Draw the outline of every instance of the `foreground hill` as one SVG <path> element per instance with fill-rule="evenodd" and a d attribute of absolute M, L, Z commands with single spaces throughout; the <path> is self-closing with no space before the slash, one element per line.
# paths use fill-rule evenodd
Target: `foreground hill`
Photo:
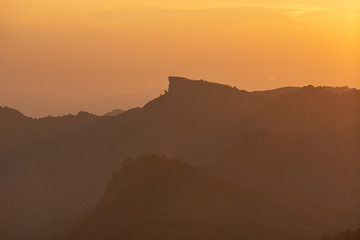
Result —
<path fill-rule="evenodd" d="M 343 223 L 336 229 L 326 229 L 322 232 L 335 232 L 356 225 L 354 218 L 360 211 L 359 201 L 360 181 L 355 169 L 359 169 L 360 153 L 360 94 L 358 90 L 319 87 L 289 88 L 261 92 L 248 92 L 220 84 L 170 77 L 168 92 L 151 101 L 142 108 L 133 109 L 113 117 L 101 117 L 82 112 L 75 116 L 71 115 L 55 118 L 31 119 L 12 109 L 0 109 L 0 192 L 4 193 L 0 200 L 0 239 L 45 239 L 54 232 L 61 232 L 66 226 L 91 210 L 102 195 L 114 171 L 119 169 L 122 160 L 128 157 L 134 158 L 148 153 L 165 154 L 171 158 L 178 158 L 192 165 L 199 166 L 205 171 L 248 188 L 255 188 L 260 192 L 276 191 L 286 195 L 293 194 L 321 207 L 326 199 L 326 207 L 332 208 L 334 215 L 331 219 Z M 320 215 L 320 208 L 308 208 Z M 272 224 L 283 225 L 282 220 Z M 326 216 L 318 221 L 328 221 Z M 292 232 L 300 232 L 293 227 Z"/>
<path fill-rule="evenodd" d="M 279 195 L 273 192 L 258 192 L 252 189 L 244 188 L 226 181 L 200 173 L 194 168 L 177 160 L 170 160 L 166 158 L 153 155 L 147 155 L 126 163 L 121 170 L 114 175 L 103 196 L 94 210 L 83 219 L 78 222 L 68 231 L 56 239 L 71 240 L 88 240 L 99 239 L 106 240 L 119 239 L 158 240 L 187 239 L 191 240 L 226 239 L 310 239 L 315 235 L 321 235 L 325 228 L 338 227 L 333 221 L 332 213 L 322 212 L 323 216 L 318 215 L 322 211 L 310 212 L 311 205 L 299 198 L 289 195 Z M 320 222 L 323 217 L 328 217 L 327 222 Z"/>

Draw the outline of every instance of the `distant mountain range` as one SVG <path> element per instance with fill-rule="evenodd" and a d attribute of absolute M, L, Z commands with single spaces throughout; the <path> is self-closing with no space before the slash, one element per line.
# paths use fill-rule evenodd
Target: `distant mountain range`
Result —
<path fill-rule="evenodd" d="M 95 97 L 88 99 L 81 100 L 79 99 L 71 101 L 69 98 L 60 99 L 54 99 L 45 101 L 39 97 L 31 99 L 31 101 L 24 101 L 23 99 L 13 98 L 0 98 L 0 105 L 8 105 L 16 107 L 19 111 L 21 109 L 24 114 L 31 117 L 40 118 L 48 116 L 60 116 L 68 114 L 75 114 L 80 111 L 85 111 L 97 115 L 103 115 L 113 109 L 117 109 L 119 108 L 127 110 L 136 107 L 141 107 L 149 101 L 158 96 L 165 91 L 161 89 L 150 89 L 141 91 L 113 96 L 101 97 Z"/>
<path fill-rule="evenodd" d="M 30 118 L 11 108 L 0 108 L 0 190 L 3 194 L 0 200 L 0 239 L 47 239 L 53 235 L 60 239 L 272 239 L 320 239 L 324 233 L 334 233 L 360 226 L 360 176 L 358 172 L 360 165 L 360 91 L 355 89 L 322 87 L 285 88 L 259 92 L 249 92 L 220 84 L 175 77 L 169 77 L 169 91 L 140 108 L 135 108 L 113 116 L 98 116 L 84 112 L 74 115 L 36 119 Z M 123 162 L 128 157 L 136 160 Z"/>
<path fill-rule="evenodd" d="M 116 109 L 112 110 L 112 111 L 105 114 L 102 116 L 108 116 L 113 117 L 125 112 L 124 110 L 119 109 Z"/>

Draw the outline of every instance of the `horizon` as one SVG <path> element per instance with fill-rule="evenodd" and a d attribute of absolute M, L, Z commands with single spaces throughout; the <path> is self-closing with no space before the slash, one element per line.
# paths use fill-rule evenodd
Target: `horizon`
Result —
<path fill-rule="evenodd" d="M 170 74 L 226 84 L 251 91 L 291 86 L 317 85 L 322 86 L 347 86 L 360 89 L 360 15 L 359 2 L 355 0 L 312 1 L 308 0 L 259 0 L 223 1 L 211 0 L 179 1 L 153 0 L 148 1 L 80 0 L 51 1 L 39 0 L 3 0 L 0 4 L 0 31 L 2 35 L 0 42 L 0 104 L 14 106 L 31 115 L 39 116 L 48 113 L 55 114 L 54 109 L 78 102 L 164 88 L 166 76 Z M 146 102 L 150 96 L 140 97 L 139 102 Z"/>
<path fill-rule="evenodd" d="M 110 96 L 102 98 L 94 99 L 90 99 L 73 103 L 72 105 L 64 106 L 58 106 L 50 110 L 50 112 L 36 112 L 30 113 L 22 110 L 13 106 L 4 105 L 0 105 L 2 107 L 13 109 L 18 111 L 24 115 L 31 118 L 38 119 L 49 117 L 62 117 L 70 115 L 76 115 L 82 112 L 84 112 L 98 116 L 102 116 L 111 112 L 114 110 L 119 110 L 126 111 L 135 108 L 141 108 L 149 102 L 163 95 L 164 91 L 168 91 L 169 89 L 167 86 L 166 90 L 154 89 L 149 90 L 150 93 L 145 100 L 138 97 L 130 99 L 135 95 L 140 93 L 131 93 L 127 95 Z M 285 86 L 276 88 L 268 89 L 262 89 L 250 91 L 245 89 L 241 89 L 236 86 L 234 86 L 217 82 L 212 82 L 205 79 L 192 79 L 184 77 L 178 76 L 169 76 L 168 81 L 172 78 L 178 78 L 183 79 L 189 81 L 198 82 L 203 81 L 217 84 L 229 87 L 231 88 L 236 87 L 240 91 L 245 91 L 250 93 L 266 91 L 271 91 L 279 89 L 292 88 L 303 88 L 311 86 L 315 87 L 332 88 L 336 88 L 359 89 L 357 88 L 352 88 L 348 86 L 325 86 L 315 85 L 311 84 L 303 86 Z M 118 98 L 123 100 L 123 102 L 119 102 Z M 78 106 L 82 104 L 81 108 Z M 142 92 L 147 92 L 146 90 Z M 129 107 L 122 107 L 127 106 Z"/>
<path fill-rule="evenodd" d="M 155 89 L 151 89 L 136 93 L 137 92 L 126 95 L 109 96 L 104 98 L 81 100 L 83 101 L 74 102 L 69 105 L 57 106 L 52 108 L 47 112 L 31 111 L 25 109 L 23 112 L 22 109 L 15 106 L 0 105 L 2 107 L 13 109 L 18 111 L 24 115 L 31 118 L 38 119 L 49 117 L 61 117 L 71 115 L 76 115 L 83 111 L 97 116 L 102 116 L 114 110 L 119 110 L 126 111 L 135 108 L 141 108 L 149 102 L 157 98 L 163 94 L 165 90 Z M 208 81 L 205 79 L 192 79 L 180 76 L 169 76 L 168 79 L 173 78 L 180 78 L 189 81 L 196 81 L 194 82 L 203 81 L 223 85 L 231 88 L 235 87 L 239 90 L 245 91 L 251 93 L 265 91 L 271 91 L 286 88 L 302 88 L 310 86 L 317 88 L 318 87 L 341 88 L 358 89 L 347 86 L 335 86 L 315 85 L 311 84 L 302 86 L 285 86 L 274 88 L 253 90 L 241 89 L 236 86 L 215 82 Z M 145 97 L 140 93 L 145 93 L 147 92 L 151 93 Z M 117 99 L 123 99 L 122 103 Z M 137 94 L 141 94 L 134 98 Z M 167 86 L 166 91 L 169 90 Z M 110 104 L 107 100 L 110 100 Z M 80 108 L 79 105 L 83 105 Z"/>

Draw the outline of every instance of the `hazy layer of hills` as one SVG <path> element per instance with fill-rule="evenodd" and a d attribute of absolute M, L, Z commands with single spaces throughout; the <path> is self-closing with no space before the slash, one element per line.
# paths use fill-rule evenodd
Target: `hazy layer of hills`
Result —
<path fill-rule="evenodd" d="M 325 234 L 322 239 L 323 240 L 359 240 L 360 238 L 360 229 L 356 230 L 357 231 L 353 231 L 349 229 L 348 230 L 338 233 L 333 236 L 329 235 L 330 234 Z"/>
<path fill-rule="evenodd" d="M 44 239 L 57 233 L 63 233 L 59 239 L 286 239 L 320 239 L 323 233 L 336 233 L 348 228 L 358 228 L 360 224 L 360 176 L 358 172 L 360 165 L 360 92 L 355 89 L 322 87 L 286 88 L 260 92 L 248 92 L 224 85 L 181 78 L 170 78 L 169 90 L 163 95 L 151 101 L 142 108 L 136 108 L 114 116 L 97 116 L 83 112 L 76 115 L 35 119 L 29 118 L 10 108 L 0 108 L 0 192 L 4 193 L 0 199 L 0 239 Z M 152 153 L 167 156 L 168 158 L 149 155 L 133 161 L 121 167 L 121 162 L 128 157 L 135 158 Z M 111 177 L 120 168 L 120 172 Z M 71 227 L 79 219 L 83 219 Z"/>
<path fill-rule="evenodd" d="M 112 111 L 105 114 L 104 115 L 104 116 L 108 116 L 113 117 L 125 112 L 124 110 L 119 109 L 116 109 L 112 110 Z"/>
<path fill-rule="evenodd" d="M 38 96 L 31 99 L 31 101 L 24 101 L 24 99 L 18 98 L 12 98 L 9 96 L 0 96 L 0 106 L 4 105 L 13 107 L 19 110 L 26 115 L 38 118 L 45 117 L 49 115 L 54 116 L 59 116 L 69 114 L 75 114 L 80 111 L 85 111 L 99 115 L 103 115 L 112 110 L 113 109 L 130 109 L 135 107 L 142 106 L 152 99 L 159 96 L 164 91 L 161 89 L 150 89 L 113 96 L 106 96 L 102 97 L 100 96 L 82 100 L 74 98 L 72 99 L 65 97 L 63 99 L 59 98 L 55 99 L 49 98 L 45 100 Z M 123 91 L 119 88 L 119 92 Z"/>

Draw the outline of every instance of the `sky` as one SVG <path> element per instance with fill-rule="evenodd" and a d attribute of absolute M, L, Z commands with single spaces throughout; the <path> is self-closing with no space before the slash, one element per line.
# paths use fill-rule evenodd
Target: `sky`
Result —
<path fill-rule="evenodd" d="M 0 104 L 16 108 L 30 116 L 62 115 L 71 110 L 65 107 L 84 102 L 93 102 L 97 99 L 122 99 L 118 108 L 133 106 L 122 96 L 138 96 L 136 103 L 149 101 L 149 91 L 156 97 L 168 87 L 167 76 L 180 76 L 223 83 L 247 90 L 259 90 L 290 86 L 320 85 L 360 87 L 360 4 L 358 0 L 267 0 L 206 0 L 50 0 L 0 0 Z M 92 111 L 91 105 L 87 105 L 82 110 Z"/>

